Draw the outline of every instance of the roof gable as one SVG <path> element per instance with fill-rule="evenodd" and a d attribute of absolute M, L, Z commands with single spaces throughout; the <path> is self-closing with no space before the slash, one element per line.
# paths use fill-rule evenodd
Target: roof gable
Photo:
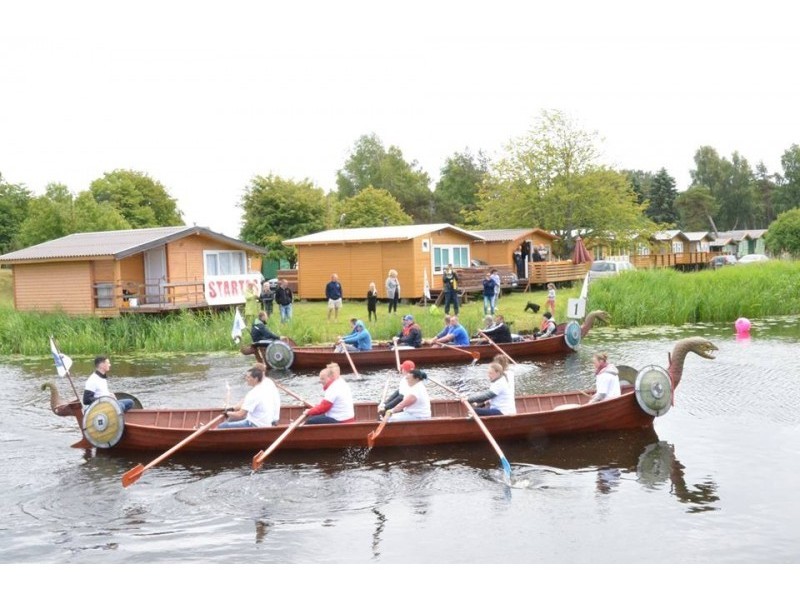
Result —
<path fill-rule="evenodd" d="M 283 245 L 304 245 L 367 242 L 405 241 L 446 229 L 455 231 L 474 240 L 483 240 L 481 236 L 449 224 L 423 224 L 419 225 L 393 226 L 327 230 L 283 241 Z"/>
<path fill-rule="evenodd" d="M 0 256 L 0 262 L 12 262 L 84 258 L 110 257 L 119 260 L 191 235 L 203 235 L 228 244 L 262 254 L 267 254 L 267 249 L 220 234 L 203 227 L 191 226 L 176 226 L 153 228 L 96 232 L 76 233 Z"/>

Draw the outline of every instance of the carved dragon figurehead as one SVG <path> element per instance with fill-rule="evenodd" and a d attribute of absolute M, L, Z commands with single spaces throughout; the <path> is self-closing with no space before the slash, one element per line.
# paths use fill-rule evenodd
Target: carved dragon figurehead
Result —
<path fill-rule="evenodd" d="M 672 352 L 669 356 L 669 371 L 674 387 L 677 387 L 682 377 L 684 363 L 687 355 L 692 352 L 705 359 L 715 359 L 715 352 L 719 349 L 716 345 L 704 338 L 700 337 L 693 337 L 680 340 L 676 343 Z"/>
<path fill-rule="evenodd" d="M 42 384 L 41 388 L 43 391 L 49 388 L 51 399 L 50 397 L 51 410 L 58 416 L 75 416 L 82 411 L 80 402 L 76 399 L 70 402 L 63 400 L 57 387 L 53 382 L 47 382 Z"/>
<path fill-rule="evenodd" d="M 595 320 L 599 320 L 607 324 L 610 320 L 610 316 L 605 310 L 596 310 L 587 314 L 581 327 L 581 336 L 585 337 L 593 327 Z"/>

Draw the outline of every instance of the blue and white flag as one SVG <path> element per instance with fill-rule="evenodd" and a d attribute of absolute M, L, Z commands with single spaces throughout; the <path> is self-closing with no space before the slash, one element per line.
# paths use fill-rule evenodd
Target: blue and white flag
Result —
<path fill-rule="evenodd" d="M 235 342 L 239 343 L 241 340 L 242 331 L 246 328 L 246 324 L 241 315 L 237 306 L 235 310 L 234 320 L 231 332 L 231 336 Z"/>
<path fill-rule="evenodd" d="M 60 377 L 64 377 L 69 371 L 73 362 L 70 357 L 59 353 L 51 335 L 50 340 L 50 347 L 57 371 L 57 372 Z"/>

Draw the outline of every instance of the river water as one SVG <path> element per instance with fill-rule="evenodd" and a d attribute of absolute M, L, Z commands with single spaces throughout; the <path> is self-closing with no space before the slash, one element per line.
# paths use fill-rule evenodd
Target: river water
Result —
<path fill-rule="evenodd" d="M 594 329 L 575 355 L 524 363 L 517 367 L 517 391 L 587 388 L 593 385 L 591 353 L 607 350 L 615 363 L 638 367 L 665 363 L 676 340 L 697 334 L 708 338 L 720 348 L 713 362 L 689 354 L 673 410 L 656 421 L 653 430 L 501 444 L 513 468 L 512 486 L 505 485 L 496 455 L 488 444 L 406 449 L 361 449 L 272 455 L 261 471 L 251 475 L 250 455 L 214 456 L 178 454 L 144 474 L 137 484 L 123 489 L 120 478 L 130 468 L 155 456 L 98 454 L 69 447 L 80 437 L 74 420 L 54 416 L 40 383 L 57 378 L 51 360 L 13 360 L 0 363 L 0 456 L 3 472 L 0 553 L 3 563 L 387 563 L 796 563 L 800 557 L 800 318 L 755 320 L 751 339 L 737 340 L 730 324 L 624 330 Z M 146 406 L 219 406 L 228 381 L 239 398 L 245 391 L 243 374 L 249 359 L 231 355 L 112 358 L 111 390 L 134 392 Z M 485 365 L 429 369 L 430 375 L 462 390 L 478 389 L 487 381 Z M 388 372 L 375 370 L 351 385 L 358 400 L 379 397 Z M 277 374 L 284 384 L 310 399 L 320 398 L 316 374 Z M 92 368 L 86 357 L 72 367 L 79 388 Z M 67 380 L 57 380 L 66 395 Z"/>

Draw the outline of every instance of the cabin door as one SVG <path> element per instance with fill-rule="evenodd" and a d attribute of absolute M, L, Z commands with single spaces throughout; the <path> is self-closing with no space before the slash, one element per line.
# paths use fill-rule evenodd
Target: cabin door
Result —
<path fill-rule="evenodd" d="M 165 303 L 164 287 L 167 279 L 166 257 L 165 246 L 162 247 L 146 251 L 144 256 L 145 289 L 146 299 L 146 303 L 151 304 Z"/>

